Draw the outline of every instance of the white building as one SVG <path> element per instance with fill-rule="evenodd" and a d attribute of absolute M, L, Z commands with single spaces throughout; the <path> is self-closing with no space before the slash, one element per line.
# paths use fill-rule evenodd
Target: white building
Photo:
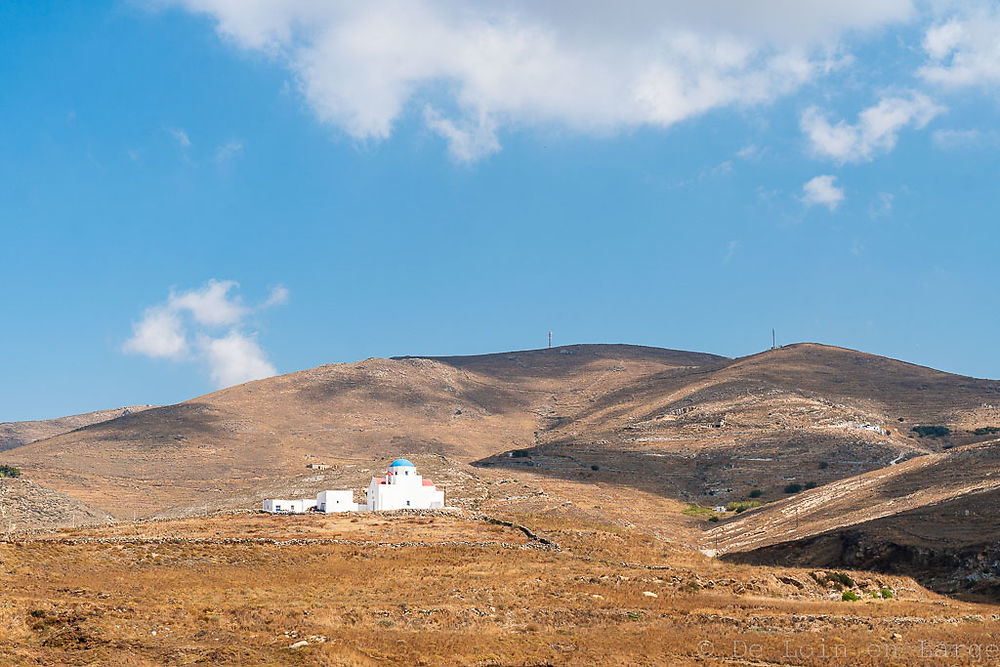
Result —
<path fill-rule="evenodd" d="M 376 511 L 381 510 L 444 508 L 444 492 L 438 490 L 430 480 L 425 480 L 417 473 L 415 465 L 407 459 L 397 459 L 391 463 L 386 474 L 381 477 L 373 478 L 367 492 L 367 509 Z"/>
<path fill-rule="evenodd" d="M 317 501 L 309 499 L 268 499 L 263 501 L 263 510 L 267 512 L 277 513 L 298 514 L 304 513 L 313 509 L 317 506 Z"/>
<path fill-rule="evenodd" d="M 320 492 L 317 496 L 316 501 L 316 510 L 322 512 L 329 513 L 355 511 L 359 509 L 365 509 L 353 501 L 353 491 L 349 490 L 329 490 Z"/>
<path fill-rule="evenodd" d="M 436 488 L 434 484 L 417 473 L 415 465 L 407 459 L 397 459 L 391 463 L 386 473 L 381 477 L 373 478 L 367 492 L 367 504 L 361 505 L 354 502 L 352 490 L 323 490 L 314 499 L 268 499 L 263 501 L 262 511 L 273 513 L 298 514 L 313 511 L 328 513 L 369 510 L 427 509 L 444 507 L 444 492 Z"/>

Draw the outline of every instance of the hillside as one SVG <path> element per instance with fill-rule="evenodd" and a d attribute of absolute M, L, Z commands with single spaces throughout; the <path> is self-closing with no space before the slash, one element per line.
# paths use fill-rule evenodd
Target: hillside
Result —
<path fill-rule="evenodd" d="M 0 423 L 0 451 L 12 448 L 72 431 L 93 424 L 111 420 L 119 417 L 149 409 L 156 406 L 146 405 L 139 405 L 113 409 L 97 411 L 47 420 L 42 420 Z"/>
<path fill-rule="evenodd" d="M 1000 506 L 1000 439 L 916 458 L 901 464 L 809 490 L 724 523 L 706 533 L 703 543 L 734 561 L 754 563 L 779 563 L 816 567 L 835 565 L 886 572 L 904 572 L 941 592 L 983 595 L 993 599 L 1000 598 L 1000 524 L 995 520 Z"/>
<path fill-rule="evenodd" d="M 209 506 L 304 473 L 306 463 L 371 466 L 400 454 L 439 454 L 466 463 L 509 449 L 534 446 L 536 433 L 545 430 L 564 406 L 586 405 L 645 376 L 666 371 L 683 372 L 702 363 L 720 363 L 721 357 L 626 346 L 577 346 L 548 350 L 456 359 L 371 359 L 351 364 L 334 364 L 233 387 L 179 404 L 153 409 L 24 446 L 6 453 L 3 460 L 22 468 L 27 476 L 123 517 L 160 512 L 181 505 Z"/>
<path fill-rule="evenodd" d="M 738 359 L 625 345 L 590 345 L 464 357 L 371 359 L 351 364 L 332 364 L 234 387 L 178 404 L 127 415 L 6 451 L 2 462 L 20 466 L 27 478 L 122 519 L 138 516 L 186 516 L 257 507 L 262 496 L 309 495 L 323 488 L 360 488 L 394 456 L 409 455 L 462 507 L 606 523 L 651 535 L 681 551 L 718 553 L 756 563 L 782 562 L 830 567 L 845 563 L 897 572 L 879 553 L 923 554 L 928 564 L 921 576 L 952 588 L 971 573 L 968 560 L 989 556 L 976 521 L 958 522 L 942 548 L 930 549 L 941 514 L 974 502 L 992 502 L 1000 482 L 995 428 L 1000 426 L 1000 382 L 968 378 L 841 348 L 802 343 Z M 719 524 L 706 523 L 713 507 L 733 503 L 762 504 L 744 514 L 718 513 Z M 969 556 L 961 563 L 934 556 L 956 549 Z M 863 545 L 864 557 L 853 558 L 837 545 Z M 976 584 L 976 590 L 990 591 L 1000 572 Z M 789 485 L 812 489 L 796 495 L 785 493 Z M 329 470 L 306 470 L 309 463 L 327 463 Z"/>
<path fill-rule="evenodd" d="M 84 504 L 60 492 L 25 479 L 0 478 L 0 535 L 7 536 L 20 534 L 27 530 L 56 528 L 79 525 L 90 525 L 107 523 L 111 518 L 107 513 Z"/>
<path fill-rule="evenodd" d="M 559 419 L 553 419 L 539 435 L 537 445 L 520 457 L 492 456 L 482 464 L 517 469 L 528 465 L 556 476 L 577 475 L 593 466 L 617 474 L 619 482 L 695 502 L 742 500 L 753 490 L 761 491 L 765 500 L 779 498 L 789 482 L 825 484 L 949 447 L 990 437 L 974 435 L 975 428 L 1000 424 L 1000 382 L 967 378 L 859 352 L 812 344 L 798 344 L 731 361 L 654 373 L 567 410 Z M 949 437 L 920 438 L 911 430 L 920 424 L 952 428 Z"/>

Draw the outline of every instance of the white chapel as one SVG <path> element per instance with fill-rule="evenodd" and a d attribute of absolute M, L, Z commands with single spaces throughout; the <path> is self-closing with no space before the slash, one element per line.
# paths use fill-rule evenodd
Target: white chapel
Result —
<path fill-rule="evenodd" d="M 367 491 L 367 509 L 374 510 L 417 509 L 444 508 L 444 492 L 437 489 L 433 483 L 419 475 L 414 464 L 408 460 L 400 458 L 391 463 L 386 473 L 382 477 L 373 478 Z"/>

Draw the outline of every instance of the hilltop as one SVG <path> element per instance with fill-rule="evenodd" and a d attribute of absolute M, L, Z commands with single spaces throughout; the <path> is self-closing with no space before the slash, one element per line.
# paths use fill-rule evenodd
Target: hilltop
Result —
<path fill-rule="evenodd" d="M 135 405 L 120 408 L 96 411 L 46 420 L 11 422 L 0 422 L 0 451 L 12 448 L 72 431 L 76 429 L 156 407 L 151 405 Z"/>

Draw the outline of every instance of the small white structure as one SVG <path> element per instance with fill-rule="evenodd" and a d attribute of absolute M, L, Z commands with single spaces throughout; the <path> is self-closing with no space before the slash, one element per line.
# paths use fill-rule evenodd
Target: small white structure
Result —
<path fill-rule="evenodd" d="M 430 480 L 425 480 L 417 473 L 415 465 L 407 459 L 395 459 L 384 476 L 372 479 L 367 494 L 367 509 L 375 511 L 384 510 L 444 508 L 444 492 L 438 490 Z"/>
<path fill-rule="evenodd" d="M 330 513 L 369 510 L 426 509 L 444 508 L 444 491 L 438 490 L 433 483 L 417 473 L 415 465 L 407 459 L 395 459 L 382 477 L 373 478 L 367 492 L 367 502 L 364 506 L 354 502 L 352 490 L 322 490 L 315 499 L 264 499 L 262 508 L 265 512 L 285 514 L 299 514 L 311 511 Z"/>
<path fill-rule="evenodd" d="M 316 510 L 321 512 L 328 513 L 356 511 L 359 509 L 359 505 L 353 501 L 353 492 L 350 490 L 330 490 L 321 492 L 317 495 L 316 502 Z"/>
<path fill-rule="evenodd" d="M 263 510 L 267 512 L 277 513 L 298 514 L 304 513 L 315 508 L 317 504 L 315 500 L 307 499 L 268 499 L 263 501 Z"/>

